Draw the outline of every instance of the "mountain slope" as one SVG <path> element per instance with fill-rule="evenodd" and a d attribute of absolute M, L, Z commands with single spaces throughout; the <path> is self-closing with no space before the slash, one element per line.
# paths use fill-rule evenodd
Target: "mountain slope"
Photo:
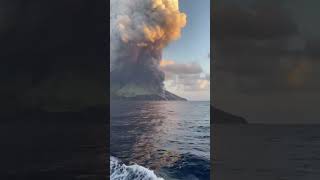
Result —
<path fill-rule="evenodd" d="M 215 108 L 212 105 L 211 107 L 211 112 L 213 112 L 213 123 L 220 124 L 248 124 L 247 120 L 245 118 L 233 115 L 229 113 L 223 111 L 219 109 Z"/>
<path fill-rule="evenodd" d="M 187 99 L 180 97 L 170 92 L 165 90 L 164 93 L 157 93 L 159 92 L 152 90 L 147 89 L 149 88 L 135 87 L 130 86 L 130 88 L 112 89 L 110 93 L 110 96 L 112 100 L 126 100 L 145 101 L 187 101 Z"/>

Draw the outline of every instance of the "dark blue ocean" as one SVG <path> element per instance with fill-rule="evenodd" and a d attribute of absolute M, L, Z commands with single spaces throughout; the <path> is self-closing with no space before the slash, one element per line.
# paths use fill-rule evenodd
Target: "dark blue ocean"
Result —
<path fill-rule="evenodd" d="M 320 180 L 320 125 L 264 125 L 260 124 L 236 125 L 220 125 L 212 126 L 214 133 L 213 139 L 214 143 L 214 163 L 213 167 L 214 175 L 214 179 L 221 180 L 306 180 Z"/>
<path fill-rule="evenodd" d="M 111 117 L 110 128 L 111 132 L 110 153 L 110 174 L 112 180 L 151 180 L 155 179 L 176 180 L 210 180 L 210 107 L 209 101 L 204 102 L 180 101 L 115 101 L 111 103 Z"/>

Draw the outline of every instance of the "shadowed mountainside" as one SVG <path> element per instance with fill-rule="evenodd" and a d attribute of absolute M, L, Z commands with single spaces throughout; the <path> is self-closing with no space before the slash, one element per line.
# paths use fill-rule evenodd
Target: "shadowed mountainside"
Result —
<path fill-rule="evenodd" d="M 222 124 L 248 124 L 247 120 L 242 117 L 236 116 L 229 113 L 223 111 L 212 106 L 211 107 L 211 111 L 213 114 L 213 123 Z"/>
<path fill-rule="evenodd" d="M 111 99 L 114 100 L 129 100 L 146 101 L 187 101 L 187 99 L 180 97 L 170 92 L 165 90 L 165 91 L 164 95 L 156 94 L 137 95 L 135 96 L 122 96 L 111 94 Z"/>

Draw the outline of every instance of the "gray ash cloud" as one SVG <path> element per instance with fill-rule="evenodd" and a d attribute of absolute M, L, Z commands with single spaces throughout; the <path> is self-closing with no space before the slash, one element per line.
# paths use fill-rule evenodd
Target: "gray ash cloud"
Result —
<path fill-rule="evenodd" d="M 186 14 L 179 12 L 179 7 L 178 0 L 162 0 L 158 1 L 148 0 L 138 0 L 134 1 L 128 0 L 111 0 L 110 29 L 110 48 L 111 52 L 110 57 L 110 62 L 111 66 L 110 70 L 111 78 L 111 86 L 118 90 L 122 88 L 130 89 L 133 86 L 149 89 L 156 93 L 164 93 L 164 73 L 160 70 L 159 65 L 162 58 L 162 51 L 170 42 L 179 38 L 181 29 L 186 25 Z"/>

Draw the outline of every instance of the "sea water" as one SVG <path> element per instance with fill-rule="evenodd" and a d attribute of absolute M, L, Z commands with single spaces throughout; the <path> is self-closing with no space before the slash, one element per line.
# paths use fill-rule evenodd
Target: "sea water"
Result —
<path fill-rule="evenodd" d="M 158 180 L 162 179 L 169 180 L 177 180 L 181 179 L 186 180 L 210 180 L 210 105 L 209 101 L 196 102 L 188 101 L 115 101 L 111 103 L 111 117 L 110 128 L 111 132 L 110 147 L 110 152 L 112 157 L 110 157 L 110 169 L 111 179 L 118 180 L 134 179 L 141 180 Z"/>
<path fill-rule="evenodd" d="M 212 126 L 214 134 L 213 137 L 214 146 L 213 165 L 214 179 L 229 180 L 243 179 L 248 180 L 316 180 L 320 179 L 320 125 L 267 125 L 259 124 L 237 125 L 220 124 Z"/>

